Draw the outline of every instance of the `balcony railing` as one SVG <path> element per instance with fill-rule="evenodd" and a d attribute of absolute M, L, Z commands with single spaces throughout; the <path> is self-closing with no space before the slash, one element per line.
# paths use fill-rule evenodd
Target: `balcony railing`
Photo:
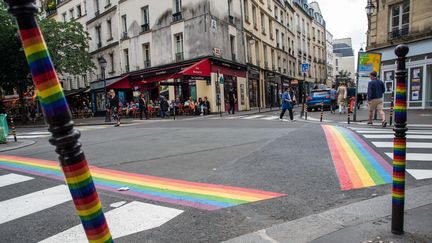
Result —
<path fill-rule="evenodd" d="M 230 15 L 229 18 L 229 23 L 234 25 L 234 17 Z"/>
<path fill-rule="evenodd" d="M 97 43 L 97 48 L 101 48 L 102 47 L 102 43 L 100 42 Z"/>
<path fill-rule="evenodd" d="M 54 14 L 57 13 L 57 9 L 50 9 L 52 10 L 47 9 L 46 11 L 46 15 L 49 16 Z"/>
<path fill-rule="evenodd" d="M 182 13 L 180 12 L 176 12 L 178 13 L 174 13 L 173 16 L 173 22 L 176 22 L 182 20 Z"/>
<path fill-rule="evenodd" d="M 144 68 L 148 68 L 151 67 L 151 60 L 145 60 L 144 63 Z"/>
<path fill-rule="evenodd" d="M 236 54 L 232 53 L 232 61 L 234 61 L 235 63 L 236 59 Z"/>
<path fill-rule="evenodd" d="M 183 54 L 185 53 L 182 52 L 177 53 L 175 55 L 175 59 L 176 61 L 180 61 L 184 60 L 184 55 Z"/>
<path fill-rule="evenodd" d="M 141 31 L 144 32 L 149 31 L 149 25 L 150 24 L 146 23 L 142 25 L 141 26 Z"/>
<path fill-rule="evenodd" d="M 389 39 L 396 39 L 401 37 L 406 36 L 409 34 L 409 28 L 404 28 L 400 29 L 394 30 L 390 32 L 389 33 Z"/>
<path fill-rule="evenodd" d="M 123 40 L 128 38 L 128 33 L 127 32 L 123 32 L 121 38 Z"/>
<path fill-rule="evenodd" d="M 95 13 L 95 16 L 99 16 L 100 15 L 100 11 L 98 9 Z"/>

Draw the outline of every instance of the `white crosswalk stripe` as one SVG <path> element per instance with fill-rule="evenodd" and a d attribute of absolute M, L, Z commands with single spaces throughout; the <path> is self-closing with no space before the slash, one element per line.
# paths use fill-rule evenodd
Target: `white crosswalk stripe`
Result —
<path fill-rule="evenodd" d="M 6 186 L 11 185 L 22 182 L 28 181 L 34 179 L 34 178 L 22 175 L 14 174 L 8 174 L 4 175 L 1 175 L 0 178 L 0 188 Z"/>
<path fill-rule="evenodd" d="M 22 228 L 34 228 L 39 221 L 36 217 L 48 217 L 52 214 L 52 210 L 58 210 L 64 212 L 64 210 L 73 210 L 72 207 L 56 207 L 61 204 L 68 203 L 72 204 L 72 199 L 67 185 L 60 185 L 22 195 L 6 200 L 0 202 L 0 226 L 9 224 L 16 221 L 22 224 Z M 125 201 L 110 203 L 111 210 L 105 210 L 105 214 L 113 239 L 124 237 L 144 231 L 159 227 L 183 213 L 184 210 L 135 201 L 125 202 Z M 84 231 L 82 225 L 75 225 L 77 221 L 71 221 L 66 218 L 54 219 L 66 224 L 69 228 L 64 228 L 47 236 L 45 240 L 39 241 L 44 243 L 59 242 L 88 242 Z M 0 194 L 3 187 L 7 186 L 16 185 L 18 188 L 27 186 L 20 183 L 32 183 L 31 180 L 38 180 L 32 177 L 11 173 L 9 174 L 0 175 Z M 24 219 L 24 217 L 33 217 L 33 220 Z M 18 233 L 23 229 L 16 229 Z"/>
<path fill-rule="evenodd" d="M 43 138 L 47 138 L 51 136 L 51 133 L 45 130 L 38 131 L 21 133 L 18 132 L 17 135 L 16 134 L 17 139 L 32 139 Z M 76 128 L 81 132 L 95 130 L 102 129 L 110 127 L 112 127 L 112 125 L 97 125 L 93 126 L 78 126 L 74 127 Z M 8 138 L 10 140 L 14 139 L 13 136 L 14 135 L 9 135 Z"/>
<path fill-rule="evenodd" d="M 216 120 L 220 119 L 231 120 L 236 120 L 234 119 L 243 120 L 259 120 L 270 121 L 274 121 L 279 120 L 279 116 L 273 115 L 250 115 L 248 116 L 232 116 L 214 117 L 207 118 L 205 119 Z M 283 121 L 290 121 L 287 119 L 283 119 Z"/>
<path fill-rule="evenodd" d="M 134 201 L 130 203 L 113 210 L 106 212 L 105 216 L 111 232 L 113 239 L 122 237 L 153 228 L 158 227 L 179 215 L 184 211 L 180 210 L 144 203 Z M 81 225 L 76 226 L 40 242 L 43 243 L 52 243 L 61 242 L 65 243 L 70 242 L 87 242 L 86 236 Z"/>
<path fill-rule="evenodd" d="M 252 119 L 261 118 L 265 116 L 263 115 L 253 115 L 251 116 L 244 117 L 241 119 Z"/>
<path fill-rule="evenodd" d="M 432 130 L 428 129 L 412 129 L 407 131 L 406 137 L 407 141 L 406 146 L 407 148 L 405 157 L 407 162 L 407 172 L 418 180 L 432 178 L 432 154 L 430 149 L 432 148 Z M 386 154 L 388 158 L 393 159 L 394 133 L 391 129 L 387 129 L 368 127 L 369 128 L 361 127 L 349 127 L 353 130 L 368 140 L 379 150 L 380 150 Z M 420 165 L 422 168 L 415 168 Z"/>
<path fill-rule="evenodd" d="M 71 196 L 69 192 L 68 187 L 64 185 L 58 186 L 39 191 L 4 201 L 0 202 L 0 212 L 2 212 L 0 215 L 0 224 L 14 220 L 37 212 L 50 208 L 71 200 Z"/>

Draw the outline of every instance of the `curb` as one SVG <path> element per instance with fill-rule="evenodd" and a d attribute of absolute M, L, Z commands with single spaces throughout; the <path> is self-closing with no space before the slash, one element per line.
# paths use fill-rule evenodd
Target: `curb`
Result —
<path fill-rule="evenodd" d="M 357 202 L 341 207 L 328 210 L 318 214 L 311 215 L 298 219 L 271 226 L 271 227 L 247 234 L 225 241 L 229 243 L 254 242 L 309 242 L 336 232 L 342 229 L 353 227 L 379 219 L 391 215 L 391 194 L 385 195 Z M 407 190 L 406 193 L 408 199 L 406 203 L 405 210 L 413 209 L 432 204 L 432 187 L 429 185 L 419 187 Z"/>
<path fill-rule="evenodd" d="M 19 145 L 12 146 L 8 148 L 2 148 L 1 149 L 2 145 L 0 145 L 0 152 L 4 152 L 18 149 L 30 146 L 36 143 L 37 142 L 33 140 L 29 140 L 25 139 L 27 140 L 22 140 L 21 144 Z M 10 140 L 8 144 L 11 143 L 15 143 L 11 141 Z"/>

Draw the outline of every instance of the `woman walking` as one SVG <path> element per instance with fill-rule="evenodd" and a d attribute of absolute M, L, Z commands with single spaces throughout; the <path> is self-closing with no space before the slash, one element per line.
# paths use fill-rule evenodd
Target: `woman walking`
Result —
<path fill-rule="evenodd" d="M 337 99 L 339 107 L 339 114 L 343 113 L 342 112 L 346 113 L 346 108 L 345 104 L 347 95 L 347 89 L 345 84 L 343 83 L 338 87 L 337 92 L 338 97 Z"/>

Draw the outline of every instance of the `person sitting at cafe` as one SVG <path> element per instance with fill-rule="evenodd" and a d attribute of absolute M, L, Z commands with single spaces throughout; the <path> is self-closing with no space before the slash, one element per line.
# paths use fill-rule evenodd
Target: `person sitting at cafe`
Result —
<path fill-rule="evenodd" d="M 210 114 L 210 105 L 207 97 L 204 97 L 203 106 L 203 115 L 207 115 Z"/>

